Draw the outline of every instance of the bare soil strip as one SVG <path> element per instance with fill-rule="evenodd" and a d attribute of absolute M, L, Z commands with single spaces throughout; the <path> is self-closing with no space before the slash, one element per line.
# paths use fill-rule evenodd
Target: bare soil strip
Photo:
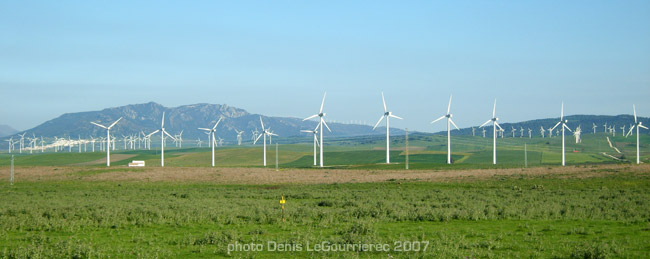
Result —
<path fill-rule="evenodd" d="M 120 166 L 104 168 L 76 166 L 66 167 L 17 167 L 15 171 L 16 181 L 76 180 L 89 181 L 128 181 L 159 182 L 163 181 L 176 182 L 207 182 L 229 184 L 268 184 L 299 183 L 314 184 L 376 182 L 395 181 L 395 182 L 412 181 L 442 182 L 453 181 L 468 181 L 485 179 L 497 176 L 534 176 L 547 175 L 560 178 L 580 178 L 599 177 L 612 174 L 627 173 L 650 174 L 650 165 L 590 165 L 580 166 L 495 169 L 453 170 L 357 170 L 335 169 L 288 169 L 277 172 L 273 169 L 259 168 L 220 168 L 198 167 L 165 167 L 131 168 Z M 0 171 L 0 178 L 8 181 L 9 175 L 9 167 L 2 167 Z"/>

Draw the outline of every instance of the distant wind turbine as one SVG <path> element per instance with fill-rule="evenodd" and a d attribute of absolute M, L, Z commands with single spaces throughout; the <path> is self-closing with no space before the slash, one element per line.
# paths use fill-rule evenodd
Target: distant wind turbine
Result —
<path fill-rule="evenodd" d="M 216 123 L 211 129 L 205 128 L 200 128 L 198 129 L 206 131 L 209 137 L 209 144 L 211 145 L 212 149 L 212 153 L 211 157 L 212 161 L 212 167 L 216 166 L 215 165 L 215 134 L 216 128 L 220 122 L 223 118 L 224 117 L 220 117 L 218 121 Z"/>
<path fill-rule="evenodd" d="M 264 140 L 263 147 L 263 165 L 265 166 L 267 165 L 267 161 L 266 150 L 267 150 L 266 145 L 266 136 L 273 136 L 271 135 L 279 136 L 269 131 L 269 129 L 264 127 L 264 125 L 261 116 L 260 117 L 260 121 L 262 129 L 262 133 L 260 134 L 254 142 L 254 143 L 258 141 L 260 137 L 264 136 L 263 137 L 263 142 Z"/>
<path fill-rule="evenodd" d="M 452 97 L 450 94 L 450 97 L 447 112 L 446 114 L 442 116 L 431 122 L 431 124 L 432 124 L 442 119 L 447 118 L 447 164 L 451 164 L 452 163 L 451 158 L 450 137 L 450 124 L 459 129 L 456 125 L 451 118 L 454 116 L 450 113 L 451 100 L 452 102 Z"/>
<path fill-rule="evenodd" d="M 302 120 L 304 121 L 317 117 L 319 117 L 319 122 L 318 127 L 320 130 L 320 167 L 324 167 L 323 154 L 323 148 L 324 144 L 323 139 L 323 126 L 328 129 L 331 133 L 331 131 L 324 119 L 324 116 L 327 114 L 323 112 L 324 103 L 326 96 L 326 92 L 323 97 L 319 112 L 320 113 L 311 116 L 304 119 Z"/>
<path fill-rule="evenodd" d="M 317 164 L 317 146 L 321 146 L 320 145 L 318 141 L 318 137 L 317 137 L 320 124 L 319 126 L 318 124 L 314 130 L 301 130 L 301 132 L 310 133 L 314 134 L 313 135 L 313 145 L 314 143 L 313 150 L 313 156 L 314 160 L 313 165 L 316 166 Z"/>
<path fill-rule="evenodd" d="M 493 164 L 496 165 L 497 163 L 497 153 L 496 146 L 497 134 L 496 136 L 497 131 L 497 127 L 501 130 L 501 126 L 497 123 L 498 119 L 495 114 L 496 108 L 496 98 L 494 104 L 493 109 L 492 118 L 488 120 L 479 127 L 480 128 L 484 127 L 486 125 L 491 122 L 492 122 L 493 128 Z"/>
<path fill-rule="evenodd" d="M 150 136 L 158 132 L 161 132 L 161 167 L 164 167 L 164 153 L 165 139 L 165 135 L 166 135 L 173 140 L 175 140 L 175 138 L 165 130 L 164 126 L 165 116 L 165 112 L 163 112 L 162 117 L 161 128 L 149 134 L 149 136 Z"/>
<path fill-rule="evenodd" d="M 392 118 L 401 119 L 399 120 L 403 119 L 391 113 L 393 112 L 388 111 L 387 108 L 384 96 L 384 94 L 382 91 L 382 100 L 384 109 L 384 113 L 380 118 L 373 128 L 373 131 L 379 125 L 384 118 L 386 119 L 386 164 L 390 164 L 390 150 L 389 123 L 389 119 Z"/>
<path fill-rule="evenodd" d="M 568 121 L 563 119 L 563 103 L 562 101 L 561 111 L 561 115 L 560 120 L 551 130 L 555 129 L 557 126 L 562 125 L 561 127 L 562 135 L 562 166 L 565 166 L 565 129 L 570 130 L 568 131 L 572 132 L 570 128 L 566 125 L 567 122 Z"/>
<path fill-rule="evenodd" d="M 107 130 L 107 139 L 110 139 L 110 132 L 111 128 L 117 124 L 122 118 L 121 116 L 117 121 L 113 122 L 109 127 L 93 122 L 90 123 L 100 127 L 101 127 Z M 108 141 L 107 144 L 108 145 L 106 149 L 107 157 L 107 167 L 111 166 L 110 165 L 110 141 Z"/>
<path fill-rule="evenodd" d="M 648 128 L 642 125 L 642 122 L 637 120 L 636 112 L 635 109 L 635 105 L 633 105 L 633 109 L 634 113 L 635 124 L 630 127 L 627 135 L 629 135 L 631 134 L 633 129 L 636 127 L 637 143 L 636 148 L 637 154 L 636 163 L 639 164 L 640 164 L 640 155 L 639 128 L 641 128 L 648 129 Z"/>

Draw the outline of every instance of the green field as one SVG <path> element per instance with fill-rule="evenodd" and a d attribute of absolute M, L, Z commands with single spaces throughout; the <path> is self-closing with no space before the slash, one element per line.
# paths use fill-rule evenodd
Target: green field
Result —
<path fill-rule="evenodd" d="M 101 258 L 106 257 L 202 257 L 223 256 L 246 257 L 388 257 L 466 257 L 473 258 L 496 257 L 540 257 L 571 258 L 647 257 L 650 244 L 650 174 L 630 174 L 623 172 L 585 179 L 525 176 L 497 177 L 480 181 L 453 181 L 444 183 L 404 182 L 341 184 L 227 185 L 193 182 L 171 183 L 55 181 L 19 182 L 12 186 L 3 185 L 0 192 L 3 198 L 0 204 L 0 256 L 7 257 Z M 324 242 L 335 244 L 389 244 L 391 251 L 363 251 L 359 252 L 307 251 L 307 247 Z M 228 254 L 228 245 L 243 244 L 263 244 L 264 250 L 259 252 L 233 251 Z M 287 252 L 270 251 L 269 242 L 302 246 L 303 251 Z M 279 200 L 283 194 L 287 199 L 285 217 L 283 223 Z M 410 251 L 395 251 L 397 245 L 410 246 Z"/>
<path fill-rule="evenodd" d="M 105 153 L 73 153 L 15 154 L 16 184 L 8 185 L 9 153 L 0 153 L 0 164 L 4 183 L 0 184 L 0 258 L 13 258 L 216 257 L 335 257 L 462 258 L 508 257 L 579 258 L 650 257 L 650 172 L 634 170 L 635 148 L 632 138 L 611 138 L 623 154 L 616 154 L 623 160 L 617 161 L 599 153 L 614 154 L 603 135 L 585 135 L 582 144 L 573 144 L 573 138 L 567 138 L 567 163 L 594 174 L 580 177 L 569 174 L 554 174 L 494 176 L 485 178 L 462 177 L 436 182 L 409 181 L 392 179 L 383 182 L 363 183 L 249 185 L 187 180 L 180 182 L 150 182 L 109 180 L 87 181 L 83 176 L 117 172 L 137 174 L 145 171 L 124 167 L 130 160 L 145 160 L 148 167 L 159 167 L 159 150 L 117 151 L 111 153 L 128 158 L 111 163 L 114 167 L 103 169 Z M 495 169 L 524 170 L 524 142 L 527 146 L 528 165 L 540 171 L 560 164 L 560 138 L 542 139 L 509 138 L 499 139 L 499 166 L 492 166 L 491 138 L 455 136 L 452 141 L 454 165 L 446 165 L 446 139 L 442 136 L 428 136 L 411 139 L 409 157 L 411 172 L 432 172 L 469 169 Z M 279 144 L 279 167 L 284 170 L 305 169 L 327 175 L 329 170 L 349 169 L 372 172 L 377 169 L 403 169 L 406 158 L 403 139 L 395 137 L 391 146 L 392 165 L 384 165 L 385 153 L 381 139 L 361 143 L 344 139 L 335 140 L 325 147 L 326 170 L 312 169 L 312 146 L 308 144 Z M 219 147 L 216 153 L 217 169 L 262 167 L 262 150 L 259 146 Z M 210 150 L 206 148 L 171 149 L 165 151 L 165 166 L 183 168 L 210 167 Z M 26 168 L 38 171 L 41 166 L 50 166 L 48 170 L 80 169 L 59 180 L 21 179 L 20 170 Z M 268 149 L 268 167 L 275 167 L 275 145 Z M 381 251 L 356 248 L 355 244 L 380 245 Z M 283 194 L 287 199 L 284 223 L 279 202 Z M 642 160 L 648 163 L 648 145 L 642 145 Z M 241 251 L 252 244 L 262 251 Z M 321 251 L 345 246 L 349 251 Z M 279 245 L 292 251 L 271 251 Z M 598 164 L 610 164 L 614 167 L 600 168 Z M 650 138 L 643 136 L 641 141 L 648 142 Z"/>

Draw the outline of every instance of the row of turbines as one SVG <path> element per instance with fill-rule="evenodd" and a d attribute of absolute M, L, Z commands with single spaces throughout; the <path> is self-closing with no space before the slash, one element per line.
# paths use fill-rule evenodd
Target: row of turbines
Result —
<path fill-rule="evenodd" d="M 148 134 L 143 132 L 139 135 L 124 136 L 125 150 L 128 144 L 133 150 L 137 142 L 139 147 L 151 148 L 151 137 L 155 134 L 160 132 L 161 142 L 161 166 L 164 166 L 164 153 L 165 141 L 168 137 L 173 140 L 177 147 L 182 147 L 182 133 L 173 136 L 164 129 L 165 113 L 163 112 L 160 128 Z M 86 140 L 57 139 L 51 146 L 57 151 L 66 146 L 71 150 L 73 145 L 77 144 L 81 153 L 81 145 L 91 142 L 93 151 L 95 147 L 95 141 L 99 140 L 101 149 L 107 151 L 107 166 L 110 166 L 110 157 L 111 143 L 115 151 L 115 137 L 110 136 L 110 130 L 123 118 L 119 119 L 107 126 L 94 122 L 90 123 L 106 130 L 106 138 Z M 313 133 L 314 157 L 314 166 L 317 166 L 317 155 L 319 154 L 320 167 L 324 167 L 323 136 L 324 129 L 331 131 L 324 118 L 327 113 L 323 112 L 326 96 L 325 92 L 318 113 L 304 119 L 303 121 L 318 118 L 318 122 L 314 130 L 300 130 L 304 133 Z M 562 135 L 562 166 L 565 166 L 565 130 L 572 132 L 576 138 L 576 143 L 580 142 L 581 129 L 579 125 L 574 132 L 567 125 L 568 121 L 563 119 L 563 101 L 561 107 L 560 121 L 548 130 L 551 138 L 552 132 L 557 129 L 556 135 Z M 374 126 L 374 131 L 385 118 L 386 124 L 386 163 L 390 164 L 390 118 L 402 119 L 388 110 L 383 92 L 381 94 L 384 111 Z M 498 132 L 503 139 L 503 129 L 499 124 L 496 115 L 496 99 L 495 99 L 491 118 L 478 127 L 483 129 L 483 137 L 485 137 L 485 126 L 491 122 L 493 130 L 493 164 L 497 164 L 497 138 Z M 447 126 L 447 163 L 451 165 L 451 126 L 459 129 L 452 119 L 453 115 L 451 111 L 452 96 L 450 96 L 446 113 L 431 122 L 431 125 L 446 118 Z M 260 115 L 260 124 L 262 132 L 256 130 L 252 132 L 252 140 L 254 145 L 263 137 L 263 165 L 266 166 L 266 150 L 267 136 L 270 144 L 272 136 L 278 136 L 265 126 Z M 215 147 L 223 144 L 223 139 L 215 137 L 216 129 L 224 117 L 220 117 L 212 128 L 198 128 L 208 134 L 208 143 L 212 150 L 212 166 L 215 166 Z M 634 117 L 634 124 L 630 125 L 628 132 L 625 136 L 631 135 L 635 127 L 637 131 L 637 164 L 640 163 L 639 140 L 639 128 L 649 129 L 637 120 L 635 105 L 633 105 Z M 15 144 L 19 144 L 21 153 L 24 147 L 24 133 L 18 141 L 9 140 L 9 147 L 10 153 Z M 36 136 L 29 138 L 30 152 L 36 149 Z M 604 131 L 615 135 L 615 127 L 604 124 Z M 238 145 L 241 145 L 243 132 L 236 129 Z M 43 139 L 41 136 L 41 152 L 45 148 Z M 540 129 L 541 136 L 545 138 L 543 125 Z M 512 134 L 515 138 L 516 129 L 512 126 Z M 523 137 L 524 129 L 520 128 L 520 137 Z M 528 129 L 529 138 L 532 138 L 532 130 Z M 201 146 L 202 142 L 199 138 L 196 145 Z M 595 135 L 596 131 L 595 123 L 592 127 Z"/>

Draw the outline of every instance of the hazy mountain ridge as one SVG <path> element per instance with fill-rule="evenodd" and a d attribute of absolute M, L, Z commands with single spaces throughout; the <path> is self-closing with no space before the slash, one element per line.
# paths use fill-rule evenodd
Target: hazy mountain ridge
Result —
<path fill-rule="evenodd" d="M 0 124 L 0 137 L 2 137 L 12 135 L 18 132 L 18 130 L 17 130 L 12 127 L 8 125 Z"/>
<path fill-rule="evenodd" d="M 92 111 L 73 113 L 67 113 L 46 122 L 34 128 L 24 131 L 29 135 L 48 137 L 65 137 L 69 136 L 74 139 L 79 137 L 84 138 L 105 136 L 105 130 L 90 123 L 94 122 L 104 125 L 109 125 L 119 118 L 124 117 L 111 131 L 114 136 L 119 137 L 143 132 L 148 134 L 160 128 L 162 115 L 165 111 L 165 128 L 170 134 L 175 135 L 183 131 L 183 140 L 195 140 L 199 137 L 206 141 L 207 135 L 197 128 L 212 128 L 221 115 L 224 118 L 217 128 L 215 135 L 229 141 L 235 141 L 237 136 L 236 130 L 244 130 L 243 141 L 250 141 L 253 130 L 261 131 L 260 120 L 260 115 L 266 127 L 282 137 L 302 136 L 309 137 L 307 133 L 300 133 L 300 130 L 315 128 L 318 123 L 314 120 L 305 122 L 298 118 L 284 117 L 269 117 L 257 114 L 250 114 L 246 110 L 226 105 L 201 103 L 176 107 L 166 107 L 154 102 L 137 104 L 108 108 L 98 111 Z M 383 134 L 380 128 L 374 131 L 371 126 L 333 123 L 328 122 L 332 132 L 326 135 L 341 137 L 348 136 Z M 393 129 L 396 135 L 404 132 L 398 129 Z"/>

